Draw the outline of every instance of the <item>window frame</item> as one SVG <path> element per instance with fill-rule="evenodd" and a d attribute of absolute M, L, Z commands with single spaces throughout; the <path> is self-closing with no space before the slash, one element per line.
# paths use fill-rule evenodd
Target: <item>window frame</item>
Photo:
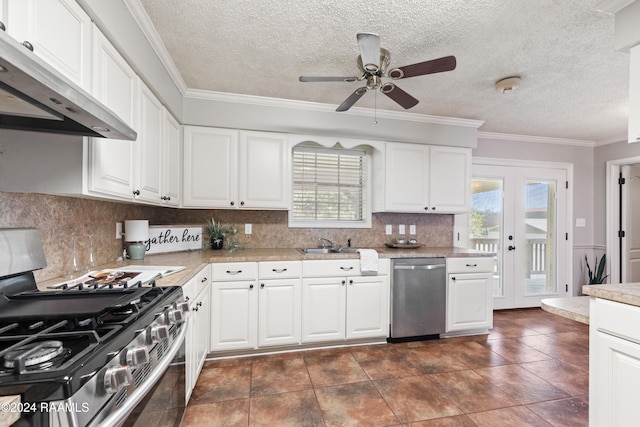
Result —
<path fill-rule="evenodd" d="M 373 185 L 372 166 L 373 157 L 372 152 L 372 148 L 366 145 L 361 145 L 345 148 L 338 144 L 331 147 L 327 147 L 313 142 L 306 142 L 292 146 L 291 157 L 291 205 L 288 216 L 288 226 L 291 228 L 343 228 L 347 229 L 356 228 L 372 228 L 372 189 Z M 294 194 L 295 189 L 294 162 L 294 152 L 300 148 L 304 150 L 320 152 L 330 152 L 335 151 L 337 155 L 340 152 L 354 152 L 358 151 L 363 152 L 366 157 L 366 164 L 363 171 L 364 175 L 364 187 L 363 195 L 365 199 L 362 207 L 363 211 L 363 215 L 362 219 L 358 221 L 348 220 L 328 220 L 306 219 L 296 220 L 293 215 L 293 204 L 295 199 Z"/>

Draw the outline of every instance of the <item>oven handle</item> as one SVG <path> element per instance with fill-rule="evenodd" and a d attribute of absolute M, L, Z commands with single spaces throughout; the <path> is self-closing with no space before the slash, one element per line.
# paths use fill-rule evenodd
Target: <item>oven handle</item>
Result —
<path fill-rule="evenodd" d="M 187 325 L 183 323 L 183 326 L 178 334 L 177 338 L 168 352 L 161 362 L 140 386 L 136 388 L 132 394 L 125 400 L 121 407 L 112 413 L 99 424 L 99 426 L 109 427 L 121 424 L 152 388 L 155 384 L 164 374 L 175 357 L 184 341 L 187 329 Z"/>

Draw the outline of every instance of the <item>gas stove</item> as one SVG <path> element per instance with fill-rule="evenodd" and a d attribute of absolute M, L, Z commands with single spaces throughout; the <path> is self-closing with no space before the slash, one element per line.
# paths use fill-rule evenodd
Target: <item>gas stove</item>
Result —
<path fill-rule="evenodd" d="M 16 425 L 53 426 L 119 425 L 131 419 L 142 421 L 143 408 L 139 405 L 162 380 L 165 373 L 184 362 L 184 339 L 188 305 L 184 300 L 181 287 L 156 287 L 154 283 L 132 282 L 121 275 L 114 281 L 78 286 L 61 286 L 49 291 L 38 291 L 32 271 L 45 266 L 41 245 L 24 243 L 39 241 L 37 229 L 0 229 L 0 249 L 7 245 L 8 260 L 0 260 L 0 396 L 19 395 L 21 399 L 20 410 L 22 416 Z M 184 386 L 181 391 L 172 390 L 173 401 L 157 406 L 154 410 L 169 411 L 176 418 L 174 407 L 184 406 Z M 181 382 L 172 378 L 174 388 Z"/>

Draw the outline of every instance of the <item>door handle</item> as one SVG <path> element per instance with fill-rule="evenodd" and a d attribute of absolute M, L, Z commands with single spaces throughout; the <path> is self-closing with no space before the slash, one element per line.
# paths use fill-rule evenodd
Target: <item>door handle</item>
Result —
<path fill-rule="evenodd" d="M 512 251 L 516 249 L 516 247 L 511 245 L 509 245 L 507 249 L 510 251 Z"/>

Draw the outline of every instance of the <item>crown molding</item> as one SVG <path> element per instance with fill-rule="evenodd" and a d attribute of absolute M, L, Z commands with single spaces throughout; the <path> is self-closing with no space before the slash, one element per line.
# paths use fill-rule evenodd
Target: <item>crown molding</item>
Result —
<path fill-rule="evenodd" d="M 613 144 L 621 142 L 628 142 L 628 138 L 627 135 L 620 135 L 622 136 L 613 137 L 605 140 L 597 141 L 595 145 L 597 147 Z"/>
<path fill-rule="evenodd" d="M 149 17 L 139 0 L 123 0 L 124 4 L 130 11 L 132 16 L 142 31 L 144 35 L 151 45 L 154 51 L 165 68 L 178 89 L 183 96 L 187 90 L 187 86 L 166 48 Z"/>
<path fill-rule="evenodd" d="M 596 146 L 596 142 L 591 140 L 582 140 L 562 138 L 549 137 L 526 135 L 510 134 L 502 133 L 486 132 L 480 131 L 478 134 L 478 139 L 500 140 L 521 142 L 538 143 L 561 145 L 592 147 Z"/>
<path fill-rule="evenodd" d="M 595 11 L 603 13 L 613 15 L 635 1 L 636 0 L 603 0 L 596 6 Z"/>
<path fill-rule="evenodd" d="M 195 89 L 187 89 L 185 93 L 185 98 L 261 106 L 309 110 L 310 111 L 335 113 L 335 105 L 313 102 L 239 94 L 212 91 Z M 429 115 L 383 110 L 377 110 L 375 113 L 378 118 L 391 119 L 436 124 L 454 126 L 468 127 L 477 129 L 484 124 L 484 121 L 478 120 Z M 374 115 L 374 110 L 368 108 L 354 107 L 349 110 L 339 114 L 370 117 Z"/>

